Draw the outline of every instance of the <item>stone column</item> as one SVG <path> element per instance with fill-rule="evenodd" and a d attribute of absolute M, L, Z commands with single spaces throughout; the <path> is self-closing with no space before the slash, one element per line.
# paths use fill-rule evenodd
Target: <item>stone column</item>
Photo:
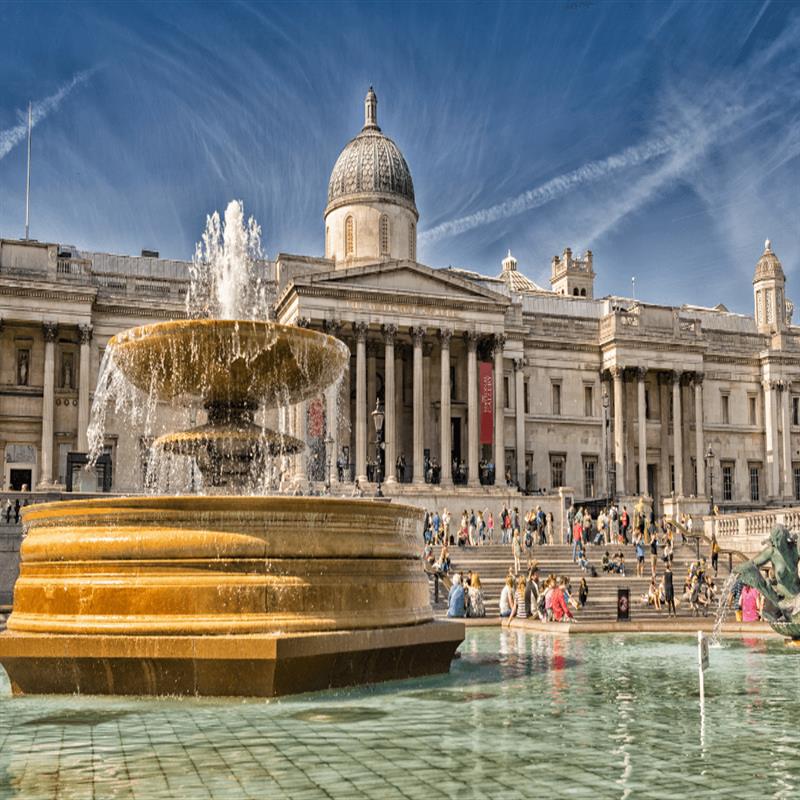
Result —
<path fill-rule="evenodd" d="M 294 435 L 305 443 L 307 439 L 307 401 L 301 401 L 294 406 Z M 304 489 L 308 482 L 307 468 L 308 448 L 302 448 L 295 457 L 294 484 Z"/>
<path fill-rule="evenodd" d="M 763 380 L 762 385 L 764 390 L 765 428 L 765 443 L 767 496 L 771 498 L 777 496 L 779 491 L 779 465 L 777 419 L 777 381 Z M 749 491 L 747 496 L 749 500 Z"/>
<path fill-rule="evenodd" d="M 55 343 L 58 331 L 58 325 L 54 322 L 43 322 L 43 331 L 45 342 L 44 376 L 43 385 L 43 397 L 41 453 L 39 473 L 39 485 L 45 487 L 53 484 L 53 452 L 54 430 L 54 407 L 55 359 Z"/>
<path fill-rule="evenodd" d="M 696 451 L 695 455 L 697 478 L 697 497 L 704 497 L 706 493 L 705 478 L 706 480 L 704 434 L 703 393 L 703 381 L 704 377 L 703 373 L 695 373 L 693 377 L 695 408 L 695 443 Z"/>
<path fill-rule="evenodd" d="M 450 361 L 450 341 L 453 331 L 447 327 L 439 329 L 440 346 L 440 463 L 441 467 L 440 480 L 441 486 L 452 486 L 451 421 Z"/>
<path fill-rule="evenodd" d="M 480 425 L 478 403 L 478 382 L 477 355 L 478 333 L 474 331 L 468 331 L 463 334 L 467 348 L 467 395 L 468 411 L 467 415 L 468 437 L 467 462 L 468 478 L 468 485 L 472 487 L 480 486 L 479 475 L 479 431 Z"/>
<path fill-rule="evenodd" d="M 779 386 L 779 395 L 781 399 L 782 474 L 782 494 L 784 499 L 791 499 L 793 495 L 793 486 L 791 440 L 791 383 L 787 381 L 780 381 Z"/>
<path fill-rule="evenodd" d="M 326 448 L 324 469 L 326 478 L 328 477 L 328 465 L 330 462 L 330 482 L 335 484 L 338 480 L 338 473 L 337 464 L 340 448 L 340 430 L 339 420 L 340 402 L 345 378 L 344 375 L 325 390 L 326 406 L 326 438 L 331 438 L 330 453 Z M 334 320 L 324 320 L 323 329 L 325 333 L 336 338 L 341 328 L 341 322 Z M 349 372 L 349 366 L 345 373 Z"/>
<path fill-rule="evenodd" d="M 385 481 L 389 483 L 396 483 L 397 433 L 397 419 L 396 408 L 399 403 L 396 396 L 395 377 L 395 365 L 394 342 L 397 329 L 396 324 L 383 324 L 382 329 L 385 347 L 385 372 L 384 395 L 385 416 L 384 429 L 384 441 Z"/>
<path fill-rule="evenodd" d="M 78 417 L 77 446 L 77 451 L 85 453 L 88 449 L 88 440 L 87 433 L 89 421 L 90 404 L 89 399 L 90 391 L 92 326 L 88 324 L 78 326 L 80 341 Z"/>
<path fill-rule="evenodd" d="M 624 452 L 624 426 L 623 405 L 624 385 L 623 381 L 624 373 L 624 366 L 615 366 L 610 369 L 613 378 L 614 396 L 614 440 L 616 491 L 616 496 L 622 496 L 626 494 L 624 469 L 625 465 Z"/>
<path fill-rule="evenodd" d="M 372 412 L 376 407 L 377 395 L 377 357 L 379 346 L 377 341 L 368 339 L 366 344 L 367 364 L 367 396 L 366 400 L 367 462 L 375 457 L 375 448 L 376 434 L 372 417 Z"/>
<path fill-rule="evenodd" d="M 505 342 L 505 336 L 500 334 L 494 336 L 493 348 L 494 360 L 494 431 L 495 445 L 494 449 L 495 471 L 495 486 L 505 486 L 504 412 L 503 385 L 503 350 Z"/>
<path fill-rule="evenodd" d="M 516 464 L 516 479 L 518 486 L 524 490 L 526 486 L 525 479 L 525 424 L 524 401 L 524 359 L 518 358 L 513 360 L 515 384 L 515 416 Z"/>
<path fill-rule="evenodd" d="M 684 487 L 683 478 L 682 422 L 681 399 L 681 371 L 673 371 L 672 376 L 673 420 L 673 452 L 675 483 L 675 497 L 683 496 Z"/>
<path fill-rule="evenodd" d="M 396 456 L 404 455 L 408 462 L 407 454 L 405 453 L 406 431 L 406 421 L 404 405 L 404 388 L 405 384 L 404 363 L 404 359 L 405 345 L 395 346 L 395 384 L 396 390 L 395 413 L 395 450 Z"/>
<path fill-rule="evenodd" d="M 415 327 L 410 330 L 413 340 L 413 467 L 413 482 L 417 484 L 424 484 L 423 441 L 423 361 L 422 349 L 425 332 L 424 327 Z"/>
<path fill-rule="evenodd" d="M 637 407 L 638 429 L 638 449 L 639 467 L 638 465 L 640 495 L 648 495 L 647 476 L 647 432 L 646 409 L 645 380 L 647 371 L 646 367 L 638 367 L 636 371 L 637 377 Z"/>
<path fill-rule="evenodd" d="M 367 386 L 366 363 L 366 340 L 368 324 L 364 322 L 354 323 L 354 329 L 356 337 L 356 375 L 355 434 L 355 477 L 360 482 L 366 482 L 367 478 L 366 470 L 367 422 Z"/>

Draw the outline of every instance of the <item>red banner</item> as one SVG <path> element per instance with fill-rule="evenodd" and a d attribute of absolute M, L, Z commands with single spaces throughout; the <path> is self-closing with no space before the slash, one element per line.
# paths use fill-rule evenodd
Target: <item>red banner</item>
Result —
<path fill-rule="evenodd" d="M 322 399 L 318 397 L 308 402 L 307 431 L 307 435 L 311 438 L 319 438 L 323 436 L 325 431 L 325 410 Z"/>
<path fill-rule="evenodd" d="M 493 444 L 494 423 L 493 372 L 493 365 L 488 362 L 479 362 L 479 394 L 480 416 L 480 444 Z"/>

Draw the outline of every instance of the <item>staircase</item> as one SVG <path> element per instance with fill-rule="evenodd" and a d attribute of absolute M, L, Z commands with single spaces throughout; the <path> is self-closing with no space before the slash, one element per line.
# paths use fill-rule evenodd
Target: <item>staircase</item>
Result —
<path fill-rule="evenodd" d="M 584 574 L 572 560 L 572 545 L 545 545 L 532 547 L 530 559 L 538 561 L 540 584 L 551 573 L 570 577 L 572 593 L 576 600 L 581 577 L 586 577 L 589 593 L 586 608 L 572 611 L 577 619 L 594 622 L 611 622 L 617 619 L 617 588 L 628 587 L 630 594 L 630 621 L 667 619 L 666 609 L 658 610 L 641 602 L 642 596 L 646 594 L 650 583 L 650 554 L 647 546 L 643 577 L 636 577 L 636 558 L 634 545 L 589 545 L 587 557 L 599 574 L 594 578 L 588 573 Z M 451 552 L 451 574 L 460 571 L 466 574 L 468 570 L 479 573 L 488 618 L 499 616 L 499 597 L 509 569 L 514 564 L 511 545 L 489 545 L 477 547 L 452 547 Z M 689 565 L 697 559 L 695 544 L 675 545 L 672 569 L 678 617 L 690 618 L 692 609 L 680 602 Z M 625 558 L 626 575 L 604 574 L 601 568 L 601 560 L 606 550 L 612 555 L 621 550 Z M 716 584 L 719 589 L 729 573 L 728 560 L 721 556 Z M 657 565 L 657 580 L 663 575 L 664 567 L 660 547 Z M 524 551 L 520 560 L 523 573 L 527 572 L 528 553 Z M 446 614 L 446 603 L 440 602 L 434 610 L 437 615 Z M 710 570 L 710 559 L 707 546 L 701 552 Z M 716 609 L 713 605 L 708 614 L 712 617 Z"/>

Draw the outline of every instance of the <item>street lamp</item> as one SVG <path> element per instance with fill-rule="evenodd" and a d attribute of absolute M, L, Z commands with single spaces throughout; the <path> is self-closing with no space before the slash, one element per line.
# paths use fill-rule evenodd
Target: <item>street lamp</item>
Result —
<path fill-rule="evenodd" d="M 376 481 L 377 485 L 375 497 L 379 498 L 383 497 L 381 489 L 381 451 L 383 447 L 383 434 L 384 410 L 379 397 L 376 402 L 376 406 L 372 414 L 373 421 L 375 426 L 376 436 Z"/>
<path fill-rule="evenodd" d="M 606 487 L 609 500 L 609 505 L 613 505 L 613 495 L 611 483 L 611 475 L 609 451 L 609 417 L 610 397 L 607 389 L 604 385 L 602 392 L 603 424 L 603 447 L 605 463 L 606 477 Z"/>
<path fill-rule="evenodd" d="M 325 440 L 327 468 L 326 492 L 330 495 L 331 491 L 332 477 L 332 468 L 333 448 L 334 442 L 333 438 L 329 432 Z"/>
<path fill-rule="evenodd" d="M 705 464 L 708 475 L 709 484 L 710 506 L 710 511 L 713 515 L 714 509 L 713 482 L 714 474 L 713 462 L 714 460 L 714 453 L 710 444 L 705 455 Z"/>

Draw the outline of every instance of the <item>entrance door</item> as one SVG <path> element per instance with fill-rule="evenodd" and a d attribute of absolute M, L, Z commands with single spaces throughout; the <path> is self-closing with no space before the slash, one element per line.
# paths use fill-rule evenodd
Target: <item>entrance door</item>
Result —
<path fill-rule="evenodd" d="M 451 417 L 451 466 L 455 461 L 455 466 L 452 466 L 452 476 L 454 483 L 459 484 L 466 483 L 466 473 L 461 470 L 462 452 L 461 441 L 462 421 L 460 417 Z"/>
<path fill-rule="evenodd" d="M 9 479 L 10 489 L 14 491 L 21 491 L 24 486 L 27 490 L 31 490 L 32 474 L 32 470 L 28 469 L 12 468 L 10 470 Z"/>
<path fill-rule="evenodd" d="M 658 478 L 657 468 L 657 464 L 647 464 L 647 492 L 653 499 L 653 511 L 656 516 L 658 516 L 658 499 L 656 489 L 658 485 L 657 476 Z"/>

